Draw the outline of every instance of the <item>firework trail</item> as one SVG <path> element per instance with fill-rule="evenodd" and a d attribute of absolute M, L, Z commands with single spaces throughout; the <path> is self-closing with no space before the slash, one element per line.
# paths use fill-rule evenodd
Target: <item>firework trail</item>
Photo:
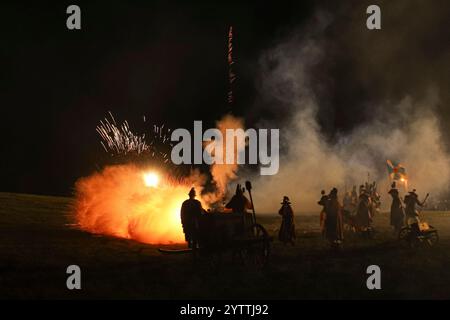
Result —
<path fill-rule="evenodd" d="M 106 152 L 110 152 L 114 154 L 127 154 L 133 152 L 140 154 L 151 149 L 145 140 L 145 134 L 139 136 L 134 134 L 130 129 L 128 122 L 125 120 L 119 127 L 110 111 L 109 113 L 111 120 L 107 118 L 100 122 L 100 125 L 95 128 L 102 140 L 101 143 Z"/>
<path fill-rule="evenodd" d="M 228 103 L 231 104 L 234 102 L 233 85 L 233 84 L 236 79 L 236 74 L 234 73 L 233 66 L 234 62 L 233 57 L 233 28 L 234 27 L 230 26 L 228 34 L 228 55 L 227 53 L 228 69 L 229 88 L 228 95 Z"/>
<path fill-rule="evenodd" d="M 130 154 L 145 155 L 143 154 L 149 155 L 153 158 L 159 156 L 165 164 L 169 160 L 167 151 L 161 149 L 172 147 L 169 136 L 170 136 L 170 129 L 165 129 L 164 124 L 160 126 L 153 125 L 153 131 L 149 140 L 145 134 L 139 135 L 136 134 L 131 131 L 128 121 L 126 120 L 119 126 L 111 112 L 109 112 L 110 118 L 106 117 L 105 119 L 100 121 L 100 125 L 95 128 L 101 139 L 100 142 L 106 152 L 112 155 L 125 155 Z M 146 123 L 146 117 L 143 116 L 144 123 Z"/>

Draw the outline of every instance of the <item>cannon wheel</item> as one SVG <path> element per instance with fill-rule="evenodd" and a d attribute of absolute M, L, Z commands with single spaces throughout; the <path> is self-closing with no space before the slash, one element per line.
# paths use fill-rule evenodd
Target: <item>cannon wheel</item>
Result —
<path fill-rule="evenodd" d="M 265 267 L 267 265 L 270 253 L 270 241 L 269 236 L 267 232 L 263 226 L 259 224 L 253 224 L 250 228 L 250 232 L 252 239 L 246 248 L 243 248 L 245 251 L 246 260 L 251 263 L 256 267 L 261 268 Z"/>
<path fill-rule="evenodd" d="M 431 229 L 428 233 L 427 238 L 427 242 L 429 245 L 431 247 L 438 243 L 439 239 L 439 236 L 437 230 L 432 226 L 430 226 L 430 230 Z"/>
<path fill-rule="evenodd" d="M 409 234 L 410 232 L 409 228 L 405 226 L 404 228 L 403 226 L 399 232 L 398 239 L 402 241 L 407 241 L 408 239 Z"/>
<path fill-rule="evenodd" d="M 420 244 L 421 240 L 422 242 L 426 242 L 430 247 L 434 246 L 439 240 L 439 236 L 437 231 L 434 227 L 430 226 L 430 230 L 427 232 L 425 236 L 421 236 L 422 240 L 416 239 L 411 239 L 410 236 L 410 231 L 409 227 L 404 227 L 400 230 L 398 239 L 402 241 L 407 241 L 410 247 L 416 247 Z"/>

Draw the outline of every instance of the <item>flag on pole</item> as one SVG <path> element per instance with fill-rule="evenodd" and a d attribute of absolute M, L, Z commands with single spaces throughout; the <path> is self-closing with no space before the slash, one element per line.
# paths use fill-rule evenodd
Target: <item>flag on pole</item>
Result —
<path fill-rule="evenodd" d="M 389 176 L 392 180 L 406 182 L 408 177 L 407 176 L 406 169 L 401 163 L 397 162 L 393 162 L 389 160 L 387 160 L 387 167 Z"/>

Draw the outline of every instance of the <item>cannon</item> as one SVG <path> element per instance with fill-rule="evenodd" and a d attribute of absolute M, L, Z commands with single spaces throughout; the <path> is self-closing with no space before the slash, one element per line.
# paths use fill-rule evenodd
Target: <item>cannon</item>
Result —
<path fill-rule="evenodd" d="M 256 216 L 251 195 L 251 183 L 247 180 L 246 187 L 249 193 L 252 204 L 252 213 L 234 213 L 217 210 L 207 212 L 198 218 L 197 227 L 193 235 L 193 244 L 192 248 L 180 250 L 176 250 L 158 249 L 163 253 L 191 253 L 196 261 L 203 258 L 210 259 L 214 259 L 219 257 L 228 252 L 232 254 L 233 259 L 239 259 L 245 264 L 252 264 L 257 267 L 263 267 L 267 264 L 270 253 L 270 245 L 273 240 L 264 227 L 256 222 Z"/>

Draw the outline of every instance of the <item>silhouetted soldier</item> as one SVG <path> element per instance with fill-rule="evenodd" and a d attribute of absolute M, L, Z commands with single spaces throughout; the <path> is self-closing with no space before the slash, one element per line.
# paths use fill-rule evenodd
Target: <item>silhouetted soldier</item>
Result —
<path fill-rule="evenodd" d="M 361 196 L 361 194 L 365 192 L 365 188 L 364 185 L 360 185 L 359 188 L 359 196 Z"/>
<path fill-rule="evenodd" d="M 343 228 L 342 211 L 342 207 L 338 200 L 338 190 L 334 187 L 329 194 L 329 198 L 326 203 L 325 212 L 325 235 L 328 240 L 333 247 L 339 246 L 343 240 Z"/>
<path fill-rule="evenodd" d="M 358 201 L 358 195 L 356 189 L 356 185 L 353 185 L 353 188 L 351 194 L 352 199 L 352 203 L 353 203 L 355 207 Z"/>
<path fill-rule="evenodd" d="M 251 213 L 247 213 L 247 209 L 252 209 L 252 205 L 250 201 L 244 196 L 244 192 L 239 183 L 236 188 L 235 194 L 228 203 L 225 207 L 232 210 L 233 213 L 237 214 L 242 215 L 242 225 L 244 228 L 248 227 L 252 224 L 253 220 Z"/>
<path fill-rule="evenodd" d="M 371 207 L 371 200 L 369 194 L 363 189 L 362 189 L 359 197 L 359 201 L 356 213 L 355 220 L 356 225 L 358 229 L 358 230 L 363 231 L 367 230 L 370 226 L 371 220 L 372 219 L 371 214 L 370 205 Z"/>
<path fill-rule="evenodd" d="M 424 200 L 421 203 L 418 199 L 418 195 L 416 193 L 416 189 L 413 189 L 413 191 L 409 192 L 409 194 L 405 196 L 404 200 L 405 204 L 405 215 L 407 220 L 408 226 L 409 224 L 415 236 L 416 236 L 420 234 L 420 230 L 419 223 L 420 223 L 419 216 L 418 212 L 416 208 L 416 205 L 423 206 L 425 202 L 429 195 L 428 192 Z"/>
<path fill-rule="evenodd" d="M 392 202 L 390 212 L 390 223 L 394 228 L 394 233 L 398 233 L 403 226 L 405 217 L 403 204 L 399 195 L 398 188 L 397 190 L 395 181 L 391 184 L 391 188 L 388 193 L 390 194 L 392 198 Z"/>
<path fill-rule="evenodd" d="M 181 208 L 181 220 L 186 241 L 188 242 L 188 247 L 191 248 L 197 245 L 196 233 L 198 230 L 198 221 L 200 217 L 204 211 L 200 202 L 195 199 L 196 195 L 195 189 L 191 188 L 189 195 L 189 199 L 184 201 Z"/>
<path fill-rule="evenodd" d="M 285 244 L 289 242 L 294 246 L 294 239 L 296 238 L 295 231 L 295 227 L 293 211 L 290 204 L 291 204 L 288 197 L 284 195 L 282 203 L 279 213 L 282 217 L 282 221 L 279 233 L 279 240 Z"/>
<path fill-rule="evenodd" d="M 226 203 L 226 208 L 231 209 L 233 213 L 245 213 L 247 209 L 252 209 L 251 203 L 250 202 L 244 195 L 240 185 L 238 184 L 236 188 L 236 190 L 235 194 L 228 203 L 227 205 Z"/>
<path fill-rule="evenodd" d="M 325 233 L 325 210 L 328 199 L 328 197 L 329 196 L 325 195 L 325 190 L 322 190 L 321 193 L 321 198 L 318 202 L 318 204 L 322 206 L 322 209 L 320 213 L 320 228 L 323 236 Z"/>

